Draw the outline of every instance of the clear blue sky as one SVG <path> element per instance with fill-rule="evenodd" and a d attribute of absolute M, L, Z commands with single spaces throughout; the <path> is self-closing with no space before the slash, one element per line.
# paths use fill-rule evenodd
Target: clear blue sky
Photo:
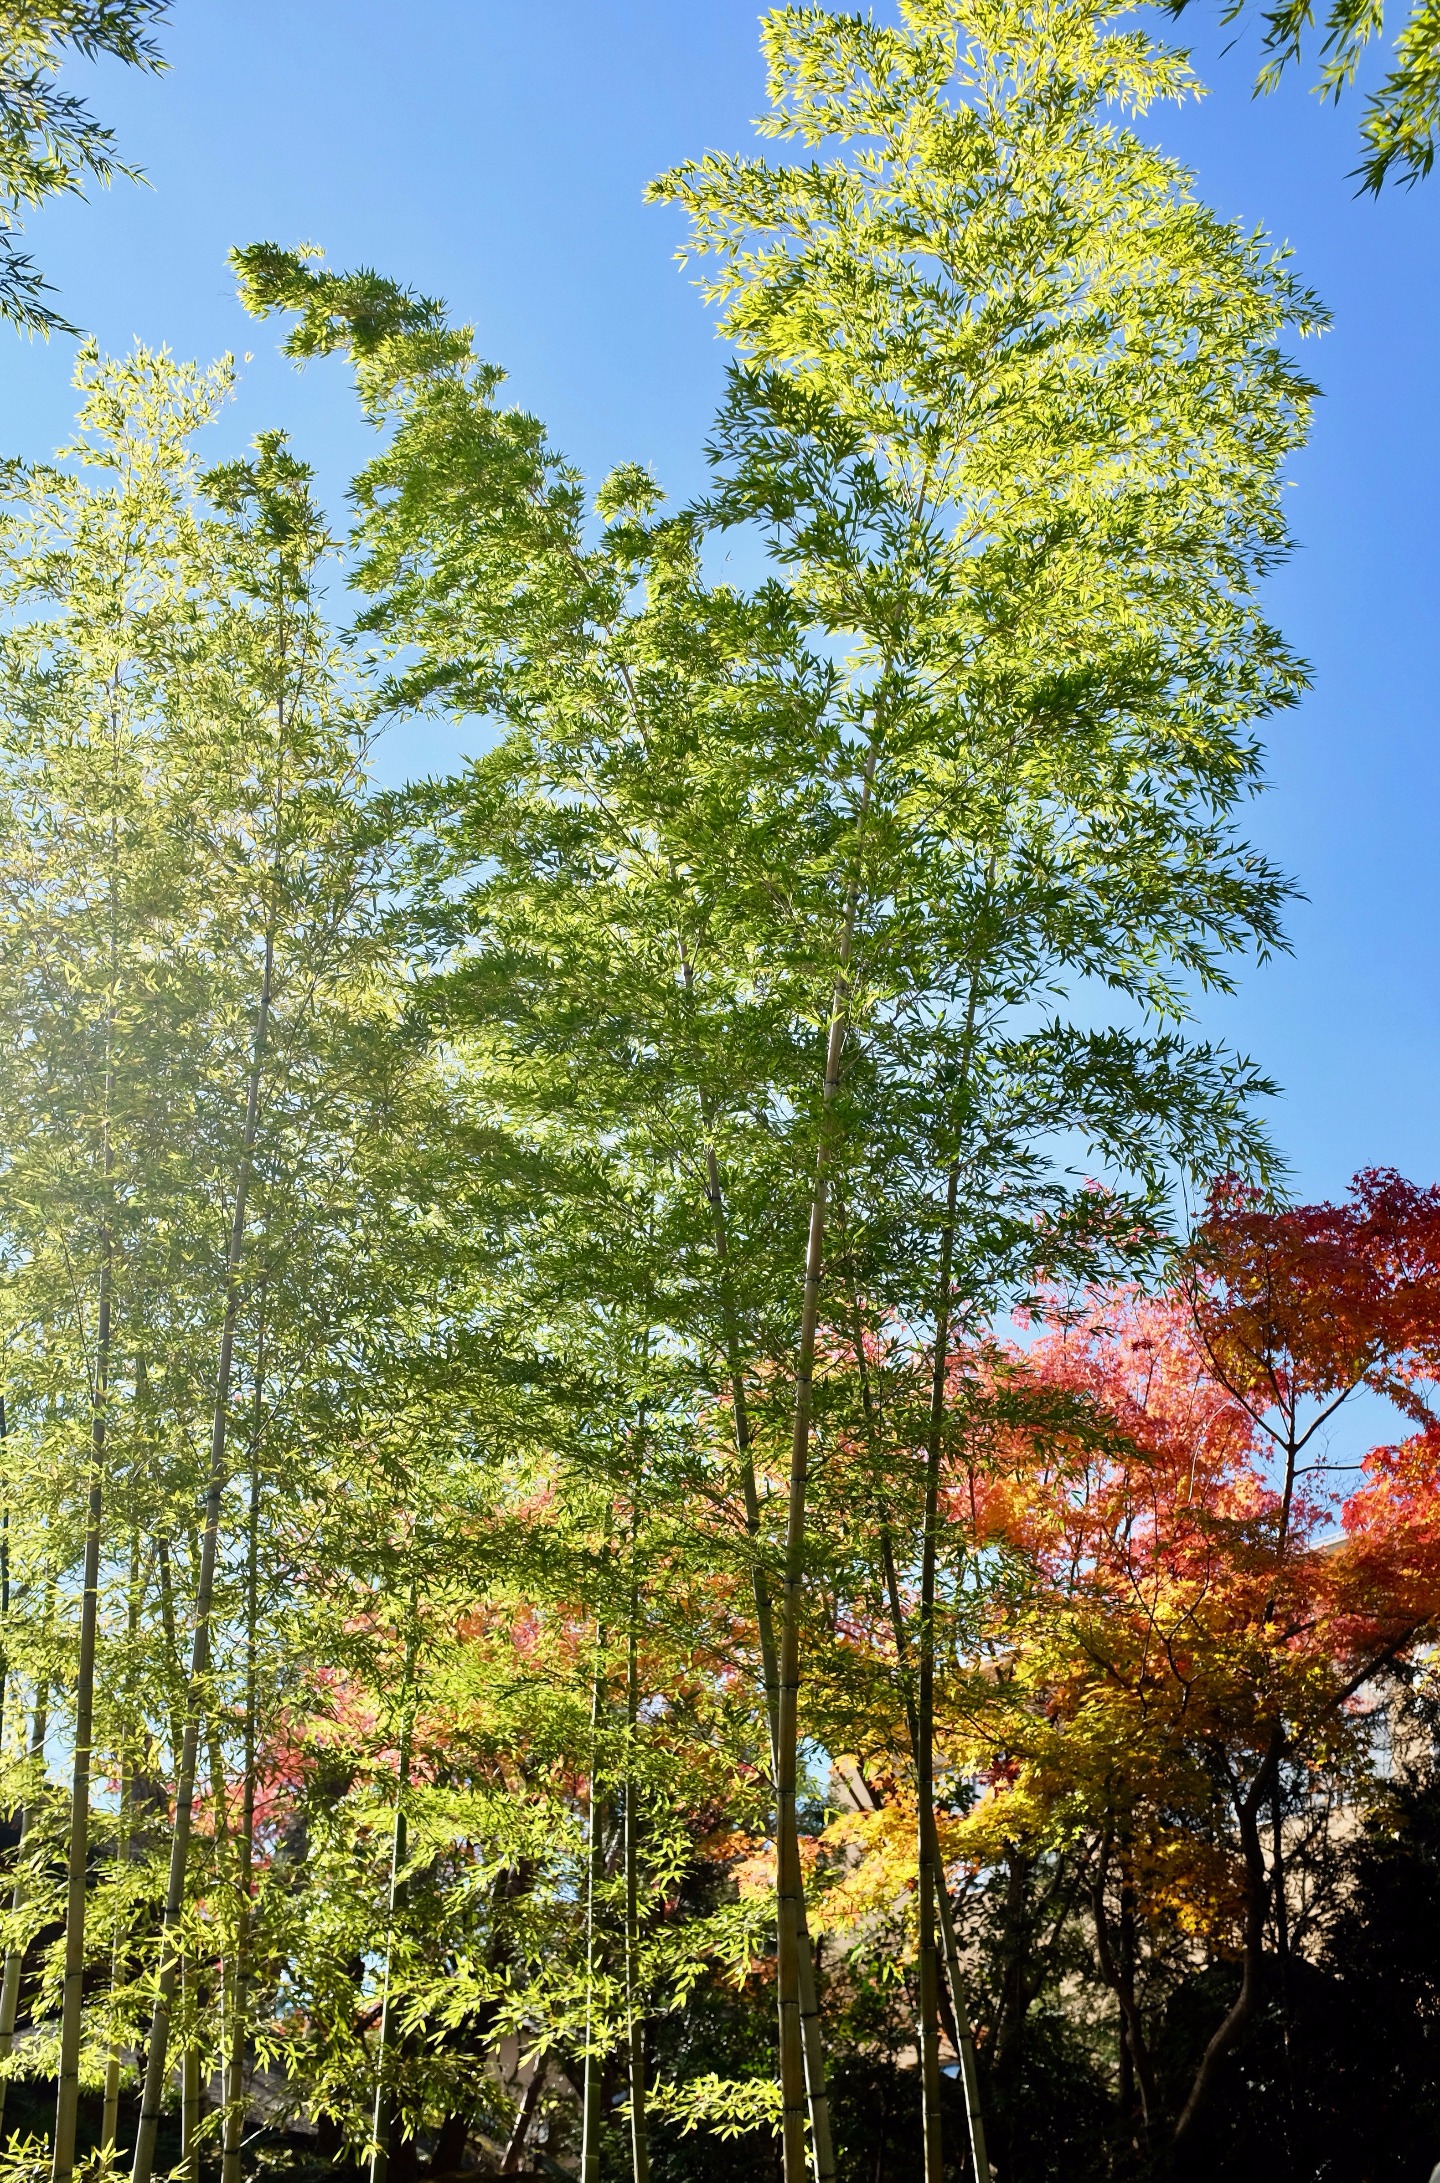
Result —
<path fill-rule="evenodd" d="M 338 365 L 296 377 L 234 303 L 226 247 L 256 238 L 323 243 L 337 266 L 366 261 L 446 299 L 477 324 L 482 349 L 510 370 L 513 396 L 548 419 L 557 441 L 591 473 L 640 458 L 680 492 L 693 486 L 724 355 L 674 261 L 675 219 L 640 204 L 645 179 L 682 155 L 744 144 L 763 95 L 751 0 L 256 0 L 176 0 L 168 76 L 149 82 L 104 69 L 93 96 L 153 185 L 48 209 L 30 231 L 67 312 L 113 349 L 137 336 L 187 354 L 256 350 L 228 435 L 284 423 L 335 505 L 366 444 Z M 1240 1000 L 1210 1013 L 1213 1031 L 1247 1047 L 1285 1087 L 1272 1121 L 1307 1195 L 1336 1194 L 1359 1164 L 1392 1163 L 1420 1180 L 1439 1179 L 1440 856 L 1437 852 L 1440 518 L 1440 180 L 1377 203 L 1351 196 L 1355 108 L 1323 109 L 1301 86 L 1261 103 L 1249 99 L 1250 56 L 1228 53 L 1197 0 L 1185 27 L 1214 91 L 1200 107 L 1151 117 L 1151 133 L 1192 164 L 1211 203 L 1293 245 L 1299 268 L 1333 308 L 1336 328 L 1306 359 L 1326 390 L 1311 449 L 1296 463 L 1292 515 L 1301 550 L 1273 587 L 1273 612 L 1315 667 L 1314 694 L 1271 732 L 1272 791 L 1254 811 L 1254 835 L 1295 874 L 1309 898 L 1292 912 L 1295 959 L 1249 976 Z M 68 343 L 30 346 L 0 330 L 1 452 L 44 454 L 62 437 L 70 409 Z M 390 748 L 387 771 L 422 770 L 449 755 L 437 741 Z"/>

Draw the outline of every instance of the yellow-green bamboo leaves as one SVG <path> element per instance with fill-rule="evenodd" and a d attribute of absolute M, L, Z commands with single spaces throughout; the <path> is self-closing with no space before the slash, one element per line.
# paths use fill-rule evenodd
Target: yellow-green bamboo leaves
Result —
<path fill-rule="evenodd" d="M 404 1017 L 379 910 L 387 836 L 368 810 L 362 764 L 367 709 L 316 602 L 330 543 L 301 467 L 273 435 L 248 460 L 203 471 L 191 442 L 222 406 L 230 378 L 140 354 L 115 365 L 83 357 L 81 438 L 54 467 L 12 471 L 0 553 L 6 620 L 0 639 L 0 803 L 5 885 L 0 955 L 0 1090 L 8 1125 L 0 1193 L 9 1410 L 5 1490 L 19 1598 L 8 1650 L 17 1689 L 47 1677 L 75 1757 L 55 2168 L 69 2172 L 78 2092 L 149 2014 L 157 1872 L 179 1771 L 169 1924 L 193 1955 L 203 1866 L 212 1929 L 184 1983 L 189 2022 L 219 2010 L 212 2052 L 246 2038 L 231 2022 L 240 1921 L 230 1835 L 248 1788 L 228 1768 L 255 1740 L 251 1628 L 286 1613 L 321 1556 L 317 1538 L 352 1465 L 358 1386 L 372 1393 L 364 1345 L 399 1308 L 372 1246 L 409 1228 L 425 1189 L 412 1166 L 405 1209 L 393 1205 L 398 1161 L 435 1121 L 435 1078 Z M 242 1563 L 249 1499 L 285 1476 L 284 1522 L 268 1526 L 253 1608 Z M 93 1780 L 127 1783 L 124 1822 L 99 1826 L 113 1850 L 95 1883 L 85 1856 Z M 193 1857 L 185 1841 L 187 1781 L 202 1750 L 207 1827 Z M 101 1961 L 112 1974 L 108 1999 L 80 2019 L 80 1980 Z M 27 1633 L 55 1587 L 44 1645 Z M 306 1423 L 318 1406 L 333 1422 L 324 1441 Z M 263 1673 L 255 1700 L 273 1707 L 274 1674 Z"/>
<path fill-rule="evenodd" d="M 28 211 L 56 194 L 80 192 L 87 180 L 101 182 L 136 172 L 118 159 L 112 131 L 96 120 L 82 100 L 55 82 L 60 65 L 75 56 L 91 62 L 103 55 L 150 70 L 164 66 L 152 29 L 168 12 L 169 0 L 86 0 L 59 7 L 41 0 L 4 0 L 0 7 L 0 270 L 0 316 L 30 334 L 73 330 L 47 300 L 49 287 L 35 261 L 14 242 Z"/>

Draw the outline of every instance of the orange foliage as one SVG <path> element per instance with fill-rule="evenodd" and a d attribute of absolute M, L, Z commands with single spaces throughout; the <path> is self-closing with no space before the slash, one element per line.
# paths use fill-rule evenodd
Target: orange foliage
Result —
<path fill-rule="evenodd" d="M 1422 1391 L 1440 1359 L 1440 1195 L 1375 1171 L 1359 1177 L 1349 1203 L 1271 1212 L 1232 1183 L 1217 1192 L 1179 1286 L 1155 1301 L 1131 1291 L 1092 1296 L 1077 1314 L 1052 1313 L 1031 1348 L 1013 1347 L 1002 1364 L 1009 1414 L 967 1452 L 972 1476 L 951 1481 L 950 1515 L 1023 1579 L 995 1593 L 1005 1607 L 988 1632 L 993 1669 L 986 1704 L 953 1721 L 952 1750 L 984 1786 L 958 1837 L 963 1854 L 984 1864 L 1008 1841 L 1055 1844 L 1102 1832 L 1124 1838 L 1142 1909 L 1220 1944 L 1238 1944 L 1254 1873 L 1245 1871 L 1241 1836 L 1281 1769 L 1366 1769 L 1368 1726 L 1356 1699 L 1377 1674 L 1440 1625 L 1440 1427 L 1428 1421 Z M 1323 1468 L 1300 1461 L 1322 1417 L 1360 1384 L 1386 1389 L 1427 1422 L 1414 1438 L 1366 1457 L 1360 1487 L 1345 1499 L 1325 1489 Z"/>

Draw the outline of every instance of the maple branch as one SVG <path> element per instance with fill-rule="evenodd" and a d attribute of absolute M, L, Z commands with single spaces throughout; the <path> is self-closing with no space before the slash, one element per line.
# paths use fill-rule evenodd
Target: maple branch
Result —
<path fill-rule="evenodd" d="M 1299 1457 L 1314 1435 L 1351 1399 L 1375 1367 L 1375 1358 L 1326 1404 L 1303 1432 L 1297 1435 L 1293 1387 L 1288 1402 L 1282 1394 L 1281 1384 L 1272 1362 L 1251 1350 L 1247 1352 L 1273 1390 L 1274 1406 L 1288 1416 L 1288 1431 L 1283 1434 L 1267 1422 L 1263 1411 L 1254 1407 L 1223 1368 L 1209 1335 L 1200 1306 L 1200 1291 L 1192 1277 L 1182 1284 L 1189 1301 L 1191 1322 L 1214 1379 L 1270 1442 L 1285 1450 L 1286 1469 L 1279 1523 L 1279 1551 L 1284 1552 Z"/>
<path fill-rule="evenodd" d="M 1110 1932 L 1105 1898 L 1111 1843 L 1108 1832 L 1102 1842 L 1098 1866 L 1092 1888 L 1092 1911 L 1095 1925 L 1098 1957 L 1102 1975 L 1117 1997 L 1123 2024 L 1123 2034 L 1133 2063 L 1140 2092 L 1143 2124 L 1148 2134 L 1158 2112 L 1158 2097 L 1153 2064 L 1145 2037 L 1134 1989 L 1133 1967 L 1116 1963 Z M 1126 1886 L 1122 1868 L 1122 1889 Z"/>
<path fill-rule="evenodd" d="M 1392 1663 L 1425 1625 L 1421 1622 L 1415 1622 L 1408 1625 L 1397 1634 L 1394 1639 L 1352 1676 L 1350 1680 L 1329 1698 L 1319 1712 L 1312 1716 L 1311 1725 L 1344 1704 L 1359 1691 L 1368 1680 L 1382 1668 Z"/>
<path fill-rule="evenodd" d="M 1285 1740 L 1279 1722 L 1272 1729 L 1268 1751 L 1247 1794 L 1233 1796 L 1248 1879 L 1241 1990 L 1207 2045 L 1172 2135 L 1178 2146 L 1190 2130 L 1208 2092 L 1220 2062 L 1240 2037 L 1258 2005 L 1268 1887 L 1264 1853 L 1257 1814 L 1276 1776 Z"/>

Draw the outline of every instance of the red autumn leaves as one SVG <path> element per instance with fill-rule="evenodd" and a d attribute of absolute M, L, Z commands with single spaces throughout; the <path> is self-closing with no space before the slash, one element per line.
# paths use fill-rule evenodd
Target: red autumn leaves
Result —
<path fill-rule="evenodd" d="M 1033 1347 L 1007 1350 L 989 1376 L 952 1515 L 1012 1572 L 990 1630 L 988 1669 L 956 1703 L 954 1756 L 985 1785 L 978 1805 L 952 1836 L 954 1849 L 982 1863 L 1014 1843 L 1087 1854 L 1098 1864 L 1123 1851 L 1126 1886 L 1155 1930 L 1189 1934 L 1242 1961 L 1259 1943 L 1260 1900 L 1275 1880 L 1259 1849 L 1259 1817 L 1324 1775 L 1332 1791 L 1369 1770 L 1374 1695 L 1387 1668 L 1412 1662 L 1440 1622 L 1440 1431 L 1427 1399 L 1440 1374 L 1440 1191 L 1419 1189 L 1387 1171 L 1363 1172 L 1345 1203 L 1274 1211 L 1237 1184 L 1222 1184 L 1168 1294 L 1092 1296 L 1073 1314 L 1054 1309 Z M 1389 1396 L 1418 1427 L 1400 1446 L 1373 1449 L 1356 1469 L 1331 1467 L 1334 1412 L 1362 1387 Z"/>

